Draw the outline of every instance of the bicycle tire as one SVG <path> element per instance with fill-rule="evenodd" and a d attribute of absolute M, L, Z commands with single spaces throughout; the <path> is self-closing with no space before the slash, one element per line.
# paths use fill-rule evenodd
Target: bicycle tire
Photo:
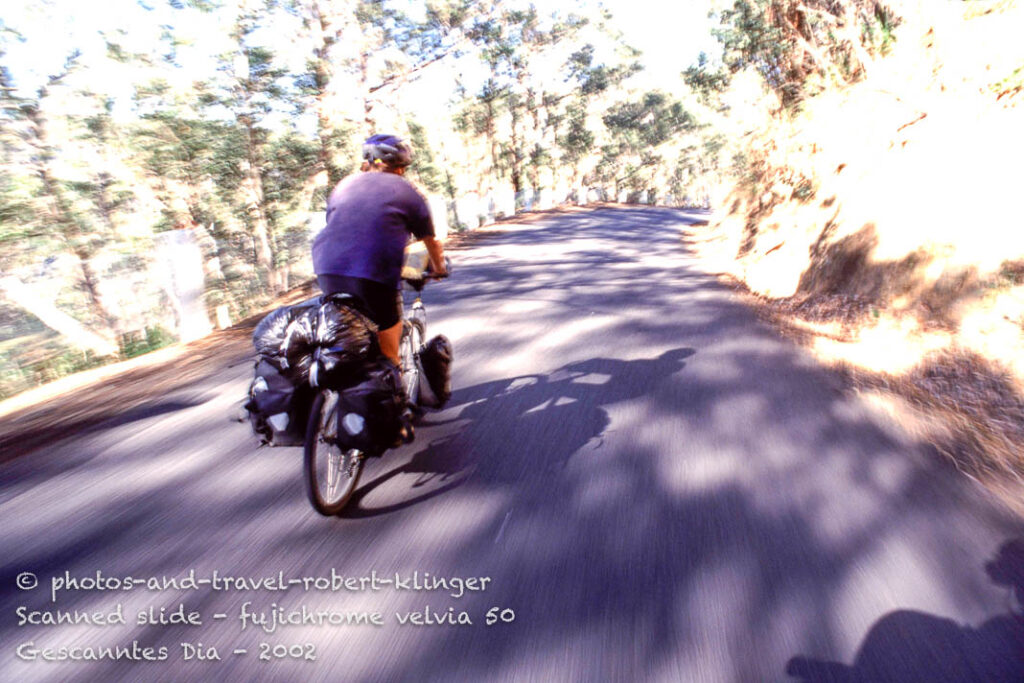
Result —
<path fill-rule="evenodd" d="M 403 389 L 410 404 L 418 406 L 420 375 L 420 371 L 417 361 L 417 355 L 423 344 L 424 331 L 419 321 L 413 320 L 408 320 L 408 333 L 403 334 L 400 344 L 399 354 L 401 365 L 400 369 L 402 375 Z"/>
<path fill-rule="evenodd" d="M 315 510 L 325 516 L 336 516 L 347 504 L 358 485 L 365 461 L 365 455 L 356 448 L 343 452 L 337 445 L 330 442 L 331 430 L 338 429 L 335 415 L 336 397 L 332 405 L 327 400 L 338 393 L 330 391 L 322 391 L 317 394 L 311 409 L 304 442 L 304 476 L 308 498 Z"/>

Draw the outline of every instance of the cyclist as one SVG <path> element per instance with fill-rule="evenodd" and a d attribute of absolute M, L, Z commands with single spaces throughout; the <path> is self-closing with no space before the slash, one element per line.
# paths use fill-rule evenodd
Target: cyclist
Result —
<path fill-rule="evenodd" d="M 382 353 L 399 366 L 399 347 L 402 330 L 401 272 L 405 248 L 411 237 L 424 242 L 433 274 L 442 277 L 447 276 L 442 245 L 436 238 L 428 206 L 424 198 L 403 175 L 412 161 L 412 151 L 408 143 L 394 135 L 377 134 L 367 139 L 362 146 L 362 172 L 345 177 L 333 190 L 328 198 L 326 227 L 317 235 L 312 248 L 313 266 L 321 289 L 325 294 L 348 293 L 360 300 L 364 311 L 379 328 L 378 337 Z"/>

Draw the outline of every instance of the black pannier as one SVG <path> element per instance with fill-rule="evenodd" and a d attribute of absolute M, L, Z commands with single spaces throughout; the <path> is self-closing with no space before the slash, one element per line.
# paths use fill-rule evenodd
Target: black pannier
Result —
<path fill-rule="evenodd" d="M 418 403 L 423 406 L 435 408 L 443 408 L 451 396 L 451 386 L 450 375 L 453 356 L 453 348 L 451 342 L 444 335 L 437 335 L 425 344 L 418 355 L 417 361 L 419 365 L 420 375 L 418 398 Z"/>
<path fill-rule="evenodd" d="M 337 412 L 338 425 L 337 434 L 338 444 L 343 450 L 358 449 L 371 456 L 378 456 L 400 439 L 403 426 L 407 426 L 406 402 L 399 369 L 387 359 L 381 358 L 368 365 L 360 381 L 343 390 L 340 394 Z"/>
<path fill-rule="evenodd" d="M 254 433 L 260 437 L 262 443 L 273 446 L 293 446 L 302 444 L 313 394 L 312 389 L 305 383 L 295 384 L 271 359 L 261 358 L 255 364 L 254 378 L 249 389 L 248 399 L 244 406 Z"/>

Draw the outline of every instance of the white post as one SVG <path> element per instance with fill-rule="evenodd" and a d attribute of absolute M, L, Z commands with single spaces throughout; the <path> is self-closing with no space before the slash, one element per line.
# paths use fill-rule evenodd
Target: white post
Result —
<path fill-rule="evenodd" d="M 204 303 L 204 278 L 202 254 L 192 229 L 185 230 L 173 230 L 156 235 L 156 258 L 164 273 L 166 292 L 179 303 L 180 319 L 179 337 L 183 341 L 190 341 L 203 337 L 213 331 Z"/>
<path fill-rule="evenodd" d="M 440 240 L 446 239 L 449 233 L 449 229 L 447 211 L 447 203 L 444 197 L 440 195 L 428 195 L 427 200 L 435 231 L 436 237 Z"/>

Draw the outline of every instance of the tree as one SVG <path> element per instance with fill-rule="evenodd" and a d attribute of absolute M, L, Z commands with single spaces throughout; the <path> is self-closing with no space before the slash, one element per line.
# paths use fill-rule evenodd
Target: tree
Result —
<path fill-rule="evenodd" d="M 857 79 L 871 68 L 874 53 L 884 51 L 890 42 L 899 18 L 879 0 L 737 0 L 719 15 L 720 25 L 714 32 L 724 49 L 724 64 L 732 74 L 747 67 L 755 68 L 767 84 L 779 94 L 785 107 L 792 107 L 813 91 L 811 80 L 847 82 Z"/>
<path fill-rule="evenodd" d="M 458 54 L 466 39 L 462 32 L 462 24 L 480 10 L 480 4 L 465 0 L 428 3 L 425 20 L 417 23 L 381 0 L 293 0 L 286 5 L 291 13 L 301 19 L 310 49 L 306 70 L 296 80 L 301 99 L 298 112 L 314 112 L 317 122 L 317 138 L 320 146 L 316 170 L 327 175 L 319 184 L 324 189 L 332 187 L 345 175 L 353 170 L 358 150 L 351 147 L 352 137 L 364 137 L 377 132 L 377 110 L 395 90 L 447 56 Z M 358 103 L 356 109 L 345 103 Z"/>
<path fill-rule="evenodd" d="M 428 191 L 438 193 L 444 191 L 449 197 L 454 199 L 454 188 L 452 187 L 450 175 L 441 171 L 436 165 L 433 152 L 427 136 L 426 129 L 413 120 L 408 120 L 407 126 L 410 132 L 410 140 L 415 153 L 411 169 L 419 180 Z"/>
<path fill-rule="evenodd" d="M 700 52 L 697 63 L 687 68 L 682 74 L 685 82 L 689 88 L 698 94 L 704 104 L 711 105 L 713 99 L 724 91 L 730 85 L 730 73 L 724 67 L 713 65 L 710 58 L 705 52 Z"/>
<path fill-rule="evenodd" d="M 568 106 L 566 117 L 567 130 L 564 135 L 557 138 L 557 142 L 562 151 L 561 160 L 572 168 L 572 177 L 574 185 L 578 178 L 580 163 L 590 157 L 595 144 L 595 136 L 587 127 L 586 122 L 587 108 L 585 99 L 580 98 Z"/>
<path fill-rule="evenodd" d="M 622 49 L 627 62 L 612 66 L 594 62 L 595 46 L 589 43 L 570 55 L 566 63 L 567 79 L 575 82 L 578 86 L 575 97 L 566 109 L 565 120 L 569 128 L 565 135 L 556 139 L 559 146 L 563 151 L 562 158 L 572 169 L 573 184 L 578 180 L 581 163 L 590 157 L 595 145 L 595 136 L 587 127 L 587 119 L 592 102 L 604 99 L 630 77 L 643 69 L 635 60 L 640 54 L 634 49 L 624 45 Z"/>
<path fill-rule="evenodd" d="M 95 321 L 98 325 L 97 334 L 111 342 L 116 350 L 122 327 L 117 314 L 100 291 L 100 277 L 91 261 L 98 250 L 113 237 L 108 226 L 95 219 L 97 215 L 112 221 L 113 203 L 108 192 L 109 184 L 97 186 L 63 178 L 55 165 L 62 151 L 58 143 L 52 139 L 47 105 L 53 91 L 61 86 L 70 73 L 78 66 L 79 52 L 71 52 L 61 71 L 48 77 L 46 84 L 40 87 L 34 97 L 16 96 L 9 70 L 0 65 L 3 82 L 3 133 L 5 152 L 17 154 L 20 165 L 28 174 L 22 180 L 32 182 L 33 188 L 23 202 L 8 203 L 6 210 L 34 235 L 76 256 L 81 274 L 81 283 Z"/>
<path fill-rule="evenodd" d="M 344 48 L 349 48 L 358 25 L 352 21 L 354 7 L 357 3 L 352 0 L 296 0 L 289 5 L 289 10 L 301 18 L 310 46 L 310 51 L 306 71 L 297 77 L 296 84 L 302 99 L 297 108 L 298 112 L 312 111 L 316 115 L 318 148 L 316 171 L 326 175 L 318 185 L 326 189 L 332 187 L 352 169 L 349 141 L 352 132 L 350 124 L 339 119 L 339 113 L 334 98 L 338 95 L 335 77 L 338 69 L 346 67 L 344 55 L 338 53 Z M 364 102 L 364 116 L 369 114 Z"/>
<path fill-rule="evenodd" d="M 285 110 L 287 95 L 284 82 L 287 73 L 276 65 L 273 53 L 265 47 L 254 43 L 254 35 L 262 20 L 267 20 L 266 11 L 251 0 L 236 0 L 235 19 L 230 33 L 234 46 L 233 51 L 220 57 L 220 77 L 200 88 L 200 101 L 205 107 L 207 116 L 213 117 L 218 109 L 226 111 L 233 117 L 240 155 L 240 181 L 236 199 L 241 215 L 254 238 L 256 246 L 255 252 L 257 267 L 264 274 L 269 291 L 274 295 L 285 288 L 286 278 L 279 270 L 271 224 L 267 209 L 264 184 L 266 157 L 271 133 L 268 120 L 272 114 Z"/>
<path fill-rule="evenodd" d="M 658 147 L 680 134 L 694 130 L 697 126 L 696 120 L 680 103 L 657 91 L 647 92 L 639 101 L 630 101 L 617 104 L 611 107 L 602 118 L 611 135 L 611 143 L 603 147 L 602 165 L 604 178 L 614 182 L 617 193 L 623 186 L 636 190 L 642 189 L 645 183 L 651 179 L 644 180 L 640 171 L 646 170 L 654 171 L 662 165 L 662 159 L 657 152 Z"/>
<path fill-rule="evenodd" d="M 489 67 L 490 77 L 477 95 L 477 117 L 484 125 L 475 127 L 486 132 L 492 151 L 492 168 L 502 176 L 507 168 L 513 190 L 517 193 L 524 189 L 524 167 L 532 157 L 534 171 L 544 159 L 543 130 L 540 114 L 546 96 L 532 80 L 535 74 L 534 63 L 546 49 L 571 36 L 586 24 L 586 19 L 571 14 L 565 19 L 553 16 L 549 27 L 543 28 L 535 7 L 531 6 L 525 10 L 507 10 L 476 20 L 468 34 L 477 47 L 481 58 Z M 510 114 L 509 136 L 506 142 L 495 139 L 496 120 L 502 109 Z M 535 171 L 530 179 L 532 187 L 538 187 Z M 505 159 L 499 162 L 499 155 Z"/>

